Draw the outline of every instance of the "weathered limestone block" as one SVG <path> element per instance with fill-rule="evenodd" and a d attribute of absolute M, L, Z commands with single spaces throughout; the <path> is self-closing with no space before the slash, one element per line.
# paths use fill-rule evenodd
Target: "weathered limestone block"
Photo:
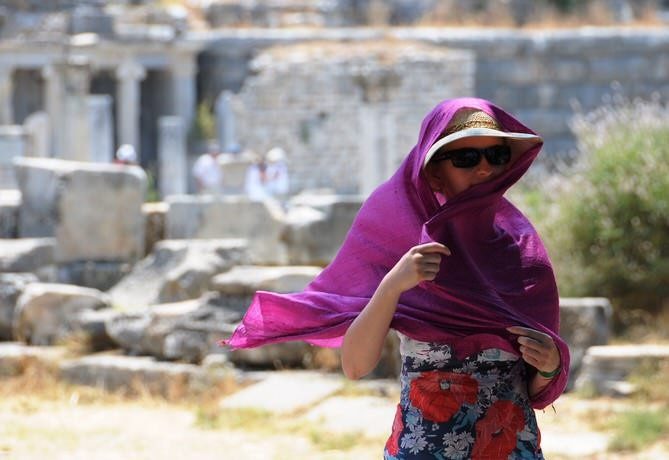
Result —
<path fill-rule="evenodd" d="M 19 239 L 0 239 L 0 272 L 8 273 L 12 272 L 16 273 L 20 272 L 33 273 L 42 268 L 53 264 L 56 240 L 52 238 L 23 238 Z"/>
<path fill-rule="evenodd" d="M 77 262 L 60 263 L 56 269 L 57 283 L 69 284 L 97 289 L 101 291 L 105 291 L 111 288 L 115 285 L 126 275 L 130 272 L 132 267 L 130 263 L 124 262 L 102 261 L 81 261 Z"/>
<path fill-rule="evenodd" d="M 18 235 L 18 212 L 21 201 L 21 193 L 17 190 L 2 190 L 0 193 L 0 238 L 16 238 Z"/>
<path fill-rule="evenodd" d="M 278 204 L 271 202 L 253 202 L 242 196 L 223 197 L 205 196 L 172 196 L 167 199 L 169 206 L 166 222 L 166 238 L 170 239 L 199 238 L 243 238 L 248 240 L 249 255 L 251 262 L 258 264 L 285 264 L 288 260 L 285 245 L 280 241 L 284 227 L 282 210 Z"/>
<path fill-rule="evenodd" d="M 642 345 L 593 346 L 589 348 L 583 360 L 582 369 L 576 380 L 575 389 L 589 392 L 593 391 L 598 394 L 613 395 L 628 394 L 634 391 L 634 385 L 627 381 L 628 377 L 640 368 L 647 367 L 656 367 L 661 364 L 669 366 L 669 345 L 649 345 Z"/>
<path fill-rule="evenodd" d="M 84 311 L 101 309 L 109 306 L 107 296 L 99 291 L 89 288 L 83 288 L 69 285 L 42 283 L 32 283 L 26 287 L 17 302 L 14 317 L 14 335 L 18 340 L 35 345 L 52 345 L 79 332 L 77 316 Z"/>
<path fill-rule="evenodd" d="M 560 336 L 566 341 L 569 346 L 571 358 L 570 369 L 570 381 L 567 388 L 571 389 L 580 370 L 583 358 L 590 347 L 597 345 L 606 345 L 610 337 L 610 325 L 612 310 L 609 300 L 605 298 L 560 298 Z"/>
<path fill-rule="evenodd" d="M 260 290 L 284 293 L 300 291 L 320 273 L 320 267 L 300 266 L 275 267 L 239 266 L 214 278 L 211 284 L 211 288 L 221 293 L 227 305 L 232 306 L 246 310 L 255 292 Z M 318 365 L 318 361 L 313 355 L 318 349 L 302 342 L 290 342 L 268 345 L 252 349 L 230 350 L 230 360 L 234 363 L 242 365 L 265 367 L 298 366 L 312 367 Z"/>
<path fill-rule="evenodd" d="M 287 217 L 287 227 L 284 239 L 288 247 L 289 259 L 291 264 L 326 265 L 333 259 L 344 240 L 364 200 L 361 196 L 318 195 L 300 195 L 290 200 L 291 209 Z"/>
<path fill-rule="evenodd" d="M 135 265 L 131 272 L 109 291 L 114 307 L 123 311 L 143 311 L 151 305 L 198 298 L 207 290 L 212 277 L 227 270 L 236 265 L 248 263 L 248 258 L 245 241 L 238 239 L 203 239 L 201 240 L 167 240 L 157 243 L 152 254 Z"/>
<path fill-rule="evenodd" d="M 255 348 L 231 350 L 229 356 L 231 362 L 242 367 L 248 367 L 275 368 L 280 369 L 286 367 L 309 367 L 315 347 L 303 342 L 283 342 L 285 343 L 271 344 Z"/>
<path fill-rule="evenodd" d="M 76 317 L 76 326 L 83 334 L 87 341 L 85 345 L 91 350 L 96 351 L 106 350 L 110 349 L 117 348 L 118 344 L 110 337 L 107 331 L 106 325 L 111 319 L 116 317 L 120 313 L 110 308 L 104 308 L 99 310 L 85 310 L 79 313 Z"/>
<path fill-rule="evenodd" d="M 32 367 L 54 368 L 65 357 L 66 349 L 62 347 L 45 347 L 29 346 L 15 342 L 8 342 L 4 343 L 0 343 L 0 378 L 21 375 L 28 369 Z"/>
<path fill-rule="evenodd" d="M 199 362 L 206 356 L 212 353 L 225 353 L 216 343 L 230 335 L 243 316 L 245 309 L 229 307 L 221 296 L 214 293 L 208 293 L 199 299 L 153 306 L 146 312 L 120 314 L 108 321 L 106 327 L 109 334 L 118 345 L 131 354 L 148 354 L 160 359 Z"/>
<path fill-rule="evenodd" d="M 145 218 L 145 252 L 144 256 L 150 254 L 158 241 L 165 239 L 165 222 L 168 209 L 167 203 L 161 202 L 152 202 L 142 204 L 142 212 Z"/>
<path fill-rule="evenodd" d="M 202 372 L 199 367 L 191 364 L 185 364 L 158 362 L 150 357 L 136 357 L 105 355 L 91 355 L 79 359 L 63 362 L 60 367 L 60 377 L 71 383 L 98 387 L 108 391 L 115 391 L 122 390 L 131 393 L 141 393 L 146 391 L 172 399 L 180 398 L 199 386 Z"/>
<path fill-rule="evenodd" d="M 247 170 L 252 164 L 254 160 L 252 156 L 245 153 L 239 154 L 223 154 L 218 157 L 223 174 L 223 192 L 229 194 L 244 194 L 244 185 Z"/>
<path fill-rule="evenodd" d="M 115 165 L 76 162 L 53 159 L 23 158 L 15 162 L 17 181 L 22 194 L 22 204 L 19 214 L 19 236 L 27 237 L 55 236 L 57 240 L 55 259 L 60 263 L 92 260 L 97 261 L 135 261 L 144 254 L 144 218 L 141 211 L 146 189 L 146 175 L 140 167 L 122 167 Z"/>
<path fill-rule="evenodd" d="M 213 278 L 211 282 L 211 288 L 225 295 L 234 296 L 246 296 L 254 294 L 257 290 L 285 293 L 301 291 L 320 273 L 321 268 L 312 266 L 288 266 L 280 267 L 246 266 L 238 266 Z"/>
<path fill-rule="evenodd" d="M 37 277 L 30 273 L 10 273 L 6 274 L 0 274 L 0 340 L 13 340 L 13 326 L 15 307 L 18 299 L 27 285 L 38 282 Z"/>

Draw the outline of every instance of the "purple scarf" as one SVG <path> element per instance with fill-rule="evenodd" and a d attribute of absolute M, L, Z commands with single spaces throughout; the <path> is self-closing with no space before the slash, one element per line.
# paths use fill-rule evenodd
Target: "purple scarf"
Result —
<path fill-rule="evenodd" d="M 257 292 L 242 322 L 231 337 L 223 343 L 236 348 L 247 348 L 278 342 L 300 340 L 319 346 L 339 347 L 349 325 L 366 305 L 382 279 L 406 251 L 417 244 L 436 241 L 450 248 L 452 256 L 442 258 L 439 274 L 434 281 L 422 283 L 401 296 L 391 327 L 416 340 L 449 343 L 458 357 L 463 357 L 487 348 L 498 348 L 519 354 L 516 338 L 504 329 L 509 326 L 520 325 L 548 333 L 556 343 L 561 355 L 562 371 L 545 389 L 532 399 L 533 408 L 543 408 L 558 398 L 566 386 L 569 366 L 569 352 L 566 343 L 559 336 L 559 299 L 552 267 L 540 238 L 526 217 L 502 196 L 525 173 L 540 151 L 542 144 L 537 144 L 519 156 L 505 172 L 492 180 L 472 187 L 441 205 L 422 174 L 422 164 L 429 147 L 437 140 L 457 110 L 465 107 L 479 109 L 493 116 L 506 131 L 536 134 L 504 111 L 485 100 L 473 98 L 445 100 L 432 110 L 423 121 L 418 141 L 396 173 L 369 196 L 357 216 L 337 256 L 303 292 L 292 294 Z"/>

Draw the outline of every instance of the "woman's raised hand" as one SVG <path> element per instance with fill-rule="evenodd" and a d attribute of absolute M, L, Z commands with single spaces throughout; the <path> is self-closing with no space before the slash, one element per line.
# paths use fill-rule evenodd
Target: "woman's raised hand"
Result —
<path fill-rule="evenodd" d="M 422 281 L 427 280 L 433 280 L 436 276 L 439 270 L 441 259 L 443 255 L 447 256 L 451 255 L 450 250 L 442 244 L 436 242 L 432 242 L 415 246 L 405 253 L 402 257 L 388 273 L 384 279 L 392 288 L 403 292 L 414 287 Z"/>
<path fill-rule="evenodd" d="M 548 334 L 529 328 L 519 326 L 507 327 L 508 332 L 518 335 L 518 341 L 520 345 L 520 351 L 524 360 L 539 371 L 546 373 L 552 373 L 561 366 L 561 361 L 560 354 L 554 341 Z"/>

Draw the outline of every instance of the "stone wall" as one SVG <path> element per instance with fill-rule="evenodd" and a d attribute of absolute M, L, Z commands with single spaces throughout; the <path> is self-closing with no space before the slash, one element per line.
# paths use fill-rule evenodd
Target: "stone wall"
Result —
<path fill-rule="evenodd" d="M 383 43 L 341 44 L 332 43 L 312 43 L 267 49 L 251 63 L 255 75 L 248 78 L 242 90 L 233 102 L 238 137 L 242 144 L 262 153 L 275 145 L 286 147 L 291 174 L 291 190 L 295 192 L 306 189 L 332 188 L 341 193 L 369 192 L 392 173 L 416 141 L 421 121 L 437 100 L 473 92 L 474 62 L 472 53 L 450 51 L 417 44 L 403 43 L 388 47 Z"/>
<path fill-rule="evenodd" d="M 545 151 L 550 154 L 559 154 L 575 147 L 575 141 L 568 126 L 575 105 L 586 111 L 598 107 L 615 92 L 630 99 L 638 97 L 648 99 L 655 93 L 669 98 L 669 33 L 664 29 L 585 28 L 573 30 L 552 30 L 525 32 L 482 30 L 468 31 L 408 30 L 400 35 L 406 39 L 419 39 L 450 48 L 465 48 L 477 54 L 476 95 L 489 99 L 510 110 L 523 121 L 542 134 L 546 142 Z"/>
<path fill-rule="evenodd" d="M 359 170 L 358 156 L 350 154 L 360 135 L 360 123 L 352 130 L 334 128 L 335 123 L 345 127 L 361 108 L 369 107 L 355 78 L 361 67 L 354 56 L 341 60 L 326 46 L 318 48 L 318 42 L 345 42 L 341 48 L 349 50 L 385 39 L 383 47 L 387 56 L 403 56 L 401 49 L 411 42 L 422 42 L 447 52 L 458 50 L 474 53 L 474 62 L 461 68 L 451 59 L 433 58 L 439 51 L 421 51 L 408 58 L 398 59 L 392 64 L 379 64 L 372 51 L 358 60 L 371 69 L 391 69 L 400 86 L 394 87 L 386 104 L 395 114 L 395 108 L 406 102 L 406 117 L 397 117 L 395 142 L 379 135 L 379 141 L 397 144 L 391 151 L 390 165 L 395 163 L 397 153 L 406 154 L 417 134 L 420 120 L 439 100 L 456 95 L 473 95 L 489 99 L 515 114 L 525 123 L 540 132 L 545 139 L 544 158 L 552 160 L 574 149 L 577 145 L 568 125 L 576 106 L 586 111 L 602 105 L 614 92 L 628 98 L 651 98 L 654 92 L 669 98 L 669 32 L 663 29 L 595 28 L 526 31 L 454 28 L 396 28 L 298 31 L 218 32 L 210 38 L 210 48 L 200 57 L 202 86 L 210 96 L 226 88 L 238 93 L 247 114 L 240 113 L 239 140 L 244 146 L 261 152 L 272 144 L 279 144 L 288 150 L 294 190 L 327 183 L 332 178 L 338 192 L 364 192 L 363 188 L 355 189 L 356 179 L 341 176 Z M 293 51 L 267 49 L 274 44 L 295 44 Z M 467 70 L 474 73 L 473 83 L 458 81 Z M 307 133 L 320 133 L 321 138 L 304 142 Z M 316 49 L 303 52 L 307 42 Z M 349 170 L 341 166 L 353 158 Z M 332 147 L 331 153 L 322 153 Z"/>

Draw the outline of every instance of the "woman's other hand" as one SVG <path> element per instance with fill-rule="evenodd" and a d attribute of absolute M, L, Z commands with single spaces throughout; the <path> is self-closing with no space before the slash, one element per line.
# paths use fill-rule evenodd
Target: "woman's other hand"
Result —
<path fill-rule="evenodd" d="M 433 280 L 436 276 L 439 270 L 442 255 L 451 256 L 450 250 L 442 244 L 436 242 L 432 242 L 415 246 L 405 253 L 402 257 L 388 273 L 383 281 L 401 292 L 411 289 L 424 280 Z"/>
<path fill-rule="evenodd" d="M 520 350 L 523 360 L 530 364 L 539 371 L 549 374 L 557 370 L 561 365 L 561 360 L 559 351 L 553 340 L 549 335 L 533 329 L 519 326 L 507 327 L 507 331 L 519 336 L 517 340 L 520 345 Z"/>

